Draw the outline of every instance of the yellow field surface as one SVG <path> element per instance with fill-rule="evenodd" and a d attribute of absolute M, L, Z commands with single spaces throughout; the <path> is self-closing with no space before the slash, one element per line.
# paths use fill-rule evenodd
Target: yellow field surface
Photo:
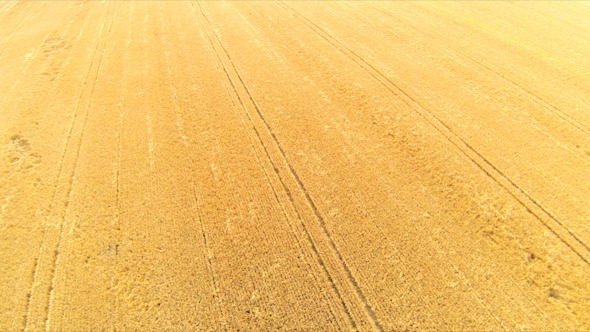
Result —
<path fill-rule="evenodd" d="M 282 2 L 260 1 L 81 2 L 1 1 L 0 6 L 0 331 L 160 330 L 343 330 L 469 330 L 589 330 L 590 318 L 590 2 Z"/>

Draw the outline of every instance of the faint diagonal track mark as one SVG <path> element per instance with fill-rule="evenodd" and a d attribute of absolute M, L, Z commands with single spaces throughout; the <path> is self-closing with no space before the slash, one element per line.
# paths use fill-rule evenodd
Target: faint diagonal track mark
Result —
<path fill-rule="evenodd" d="M 586 263 L 590 266 L 590 247 L 550 212 L 546 209 L 535 199 L 519 186 L 465 140 L 453 131 L 451 127 L 418 102 L 418 101 L 403 90 L 399 86 L 370 63 L 302 14 L 284 2 L 280 2 L 281 6 L 290 12 L 313 31 L 349 58 L 375 79 L 386 89 L 396 96 L 441 134 L 477 167 L 513 197 L 533 216 Z"/>

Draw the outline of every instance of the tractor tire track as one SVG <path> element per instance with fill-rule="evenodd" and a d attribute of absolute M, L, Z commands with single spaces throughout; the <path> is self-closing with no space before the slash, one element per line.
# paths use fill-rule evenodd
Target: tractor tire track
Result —
<path fill-rule="evenodd" d="M 409 108 L 418 114 L 441 134 L 477 167 L 512 196 L 545 227 L 557 237 L 588 265 L 590 265 L 590 247 L 536 200 L 502 172 L 465 140 L 453 131 L 450 126 L 436 116 L 403 90 L 396 84 L 372 65 L 303 15 L 282 1 L 280 4 L 311 29 L 357 64 L 378 81 L 388 90 L 403 101 Z"/>
<path fill-rule="evenodd" d="M 315 216 L 324 235 L 337 259 L 340 263 L 348 279 L 361 303 L 364 310 L 376 330 L 383 330 L 372 308 L 368 302 L 359 285 L 352 273 L 342 254 L 332 238 L 331 234 L 326 225 L 324 219 L 303 183 L 287 157 L 284 150 L 261 111 L 247 87 L 234 62 L 225 47 L 212 27 L 210 22 L 199 3 L 200 10 L 209 27 L 232 67 L 233 71 L 237 77 L 248 98 L 254 107 L 258 115 L 264 124 L 267 132 L 272 137 L 273 141 L 290 173 L 304 196 L 308 205 Z M 277 168 L 273 162 L 265 146 L 265 151 L 274 168 L 277 175 L 281 180 L 281 182 L 293 205 L 294 199 L 285 185 Z M 347 307 L 345 309 L 355 330 L 357 325 Z M 254 127 L 262 145 L 265 145 L 250 115 L 248 115 Z M 332 277 L 328 276 L 334 286 L 334 290 L 337 290 Z M 233 82 L 232 85 L 236 94 L 239 98 L 239 95 Z M 247 112 L 246 106 L 240 99 L 243 108 Z M 344 306 L 345 303 L 338 291 L 338 293 Z M 308 231 L 307 233 L 310 241 L 312 241 Z M 319 253 L 317 249 L 313 250 Z M 326 273 L 328 268 L 325 268 Z"/>
<path fill-rule="evenodd" d="M 250 145 L 253 151 L 257 151 L 254 140 L 262 147 L 266 159 L 277 175 L 279 170 L 271 158 L 269 152 L 263 143 L 258 131 L 254 126 L 251 118 L 245 107 L 230 75 L 214 45 L 208 31 L 204 29 L 205 31 L 202 37 L 208 40 L 209 44 L 207 45 L 214 62 L 222 84 L 235 110 L 241 107 L 251 124 L 249 127 L 244 121 L 241 114 L 236 113 L 244 130 L 248 134 L 250 141 Z M 342 299 L 340 293 L 333 280 L 316 246 L 306 225 L 302 221 L 300 224 L 305 235 L 305 240 L 301 239 L 296 230 L 296 226 L 292 222 L 287 211 L 282 199 L 280 199 L 274 184 L 263 162 L 258 153 L 255 155 L 264 174 L 266 181 L 271 189 L 276 203 L 280 205 L 282 215 L 289 229 L 296 241 L 300 252 L 304 253 L 305 250 L 302 241 L 306 241 L 310 247 L 317 260 L 320 267 L 327 276 L 333 290 L 340 300 L 340 304 L 344 309 L 353 327 L 356 326 L 350 315 L 345 303 Z M 303 216 L 300 215 L 299 210 L 295 207 L 295 203 L 290 191 L 282 178 L 279 174 L 277 177 L 294 210 L 298 220 L 303 220 Z M 330 306 L 330 314 L 336 323 L 340 324 L 332 306 L 332 302 L 328 299 L 326 293 L 320 291 L 326 301 Z M 310 271 L 313 271 L 313 267 L 305 256 L 301 256 Z M 316 275 L 312 274 L 319 292 L 321 288 L 320 281 Z M 201 25 L 203 24 L 193 6 L 193 11 L 197 20 Z M 228 88 L 226 81 L 232 86 L 233 94 Z M 249 134 L 251 130 L 254 130 L 255 139 Z M 181 139 L 185 142 L 187 141 L 181 134 Z M 340 326 L 338 330 L 343 330 Z"/>
<path fill-rule="evenodd" d="M 223 300 L 221 297 L 219 283 L 216 277 L 216 273 L 213 264 L 213 255 L 207 237 L 207 233 L 199 207 L 199 201 L 196 187 L 194 183 L 192 183 L 193 194 L 192 201 L 193 204 L 192 209 L 194 222 L 199 225 L 200 234 L 202 238 L 202 243 L 205 249 L 206 263 L 207 268 L 211 281 L 213 292 L 213 296 L 220 314 L 222 330 L 227 330 L 227 325 L 229 320 L 223 306 Z M 195 159 L 188 149 L 189 144 L 185 135 L 183 134 L 182 127 L 178 127 L 180 114 L 180 103 L 178 97 L 176 81 L 174 78 L 170 64 L 170 57 L 164 46 L 164 53 L 166 64 L 167 74 L 172 86 L 175 108 L 177 131 L 178 136 L 181 141 L 185 151 L 184 158 L 189 160 L 191 164 L 195 164 Z M 162 42 L 166 43 L 165 37 Z M 191 2 L 191 9 L 194 9 Z"/>
<path fill-rule="evenodd" d="M 52 262 L 49 267 L 49 281 L 47 297 L 47 302 L 45 306 L 44 323 L 44 329 L 49 330 L 49 323 L 52 299 L 54 294 L 54 290 L 56 271 L 59 260 L 61 244 L 64 236 L 66 219 L 70 197 L 72 192 L 78 158 L 81 146 L 91 104 L 91 100 L 93 95 L 103 58 L 109 31 L 113 21 L 113 13 L 109 9 L 99 33 L 98 41 L 91 62 L 82 91 L 78 99 L 74 108 L 74 117 L 71 123 L 66 142 L 58 170 L 58 181 L 61 178 L 69 145 L 72 140 L 74 128 L 77 121 L 81 102 L 86 89 L 91 70 L 94 66 L 94 61 L 100 45 L 102 42 L 104 48 L 99 60 L 88 99 L 89 103 L 86 109 L 85 114 L 75 153 L 72 170 L 68 182 L 68 189 L 65 195 L 65 201 L 63 202 L 64 210 L 61 214 L 60 221 L 57 225 L 52 226 L 49 220 L 53 214 L 54 208 L 56 201 L 58 184 L 56 183 L 48 220 L 49 224 L 45 227 L 52 227 L 56 226 L 57 237 L 52 250 L 47 250 L 45 246 L 52 246 L 46 242 L 51 240 L 46 238 L 49 234 L 44 233 L 44 240 L 35 264 L 32 284 L 31 289 L 38 283 L 37 279 L 40 272 L 40 265 L 43 253 L 52 255 Z M 31 310 L 34 301 L 32 291 L 29 294 L 27 302 L 27 311 L 24 322 L 25 324 L 25 330 L 29 330 Z M 110 15 L 111 18 L 104 41 L 100 41 L 107 19 Z"/>
<path fill-rule="evenodd" d="M 47 306 L 47 313 L 45 325 L 48 331 L 50 327 L 51 310 L 55 291 L 55 284 L 57 273 L 57 269 L 59 265 L 63 239 L 64 241 L 68 209 L 78 166 L 78 161 L 84 136 L 85 130 L 87 126 L 90 111 L 92 104 L 92 100 L 102 65 L 108 43 L 112 25 L 117 8 L 116 5 L 110 12 L 111 17 L 106 32 L 104 42 L 102 48 L 102 52 L 100 56 L 96 73 L 92 82 L 88 105 L 86 109 L 84 119 L 80 133 L 73 163 L 73 168 L 68 185 L 68 189 L 65 204 L 66 207 L 61 218 L 59 239 L 55 253 L 54 262 L 52 266 L 49 298 Z M 69 233 L 74 226 L 75 225 L 70 225 Z"/>
<path fill-rule="evenodd" d="M 455 47 L 451 44 L 448 43 L 444 46 L 451 48 L 453 52 L 461 56 L 462 58 L 467 60 L 486 71 L 507 82 L 526 94 L 530 96 L 540 104 L 547 110 L 586 135 L 590 135 L 590 128 L 577 120 L 571 116 L 529 89 L 528 89 L 521 84 L 503 74 L 499 71 L 484 63 L 483 60 L 479 60 Z M 437 40 L 436 36 L 430 33 L 428 33 L 417 27 L 408 25 L 414 30 L 435 40 Z M 392 13 L 387 10 L 371 4 L 372 9 L 373 8 L 389 17 L 395 18 Z"/>
<path fill-rule="evenodd" d="M 253 130 L 256 136 L 257 141 L 263 149 L 265 155 L 276 175 L 296 214 L 308 242 L 322 270 L 330 283 L 331 288 L 336 295 L 353 329 L 356 329 L 356 323 L 349 310 L 343 298 L 339 289 L 336 285 L 332 276 L 319 251 L 316 244 L 303 220 L 303 216 L 301 216 L 299 210 L 296 208 L 295 201 L 283 178 L 280 174 L 277 166 L 272 159 L 268 150 L 262 139 L 258 130 L 254 124 L 253 120 L 237 90 L 236 86 L 218 51 L 217 50 L 208 30 L 204 28 L 207 40 L 209 41 L 209 48 L 215 55 L 216 61 L 216 66 L 220 76 L 224 78 L 222 82 L 228 81 L 234 93 L 230 93 L 225 83 L 223 85 L 231 100 L 234 107 L 237 108 L 235 98 L 246 115 L 250 123 L 250 128 L 246 125 L 241 116 L 239 116 L 241 122 L 246 132 Z M 272 189 L 274 197 L 281 205 L 283 215 L 293 233 L 296 234 L 292 225 L 289 221 L 290 219 L 286 213 L 282 201 L 279 197 L 264 167 L 262 167 L 267 180 Z M 204 24 L 195 11 L 195 15 L 200 24 L 204 27 Z M 206 19 L 202 10 L 199 3 L 199 7 L 202 16 Z M 331 310 L 331 315 L 335 318 L 335 313 Z M 251 142 L 252 147 L 255 151 L 254 142 Z M 260 166 L 262 162 L 257 154 Z M 224 76 L 221 72 L 219 66 L 223 70 Z M 304 248 L 300 246 L 301 251 Z M 314 277 L 317 283 L 317 277 Z M 212 29 L 211 25 L 208 26 Z"/>

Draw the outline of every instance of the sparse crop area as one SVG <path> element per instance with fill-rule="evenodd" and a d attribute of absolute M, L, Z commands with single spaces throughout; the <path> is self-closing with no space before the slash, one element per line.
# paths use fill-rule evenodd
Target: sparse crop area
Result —
<path fill-rule="evenodd" d="M 590 4 L 586 2 L 188 1 L 63 1 L 1 1 L 0 6 L 0 331 L 163 330 L 305 330 L 573 331 L 590 329 Z"/>

